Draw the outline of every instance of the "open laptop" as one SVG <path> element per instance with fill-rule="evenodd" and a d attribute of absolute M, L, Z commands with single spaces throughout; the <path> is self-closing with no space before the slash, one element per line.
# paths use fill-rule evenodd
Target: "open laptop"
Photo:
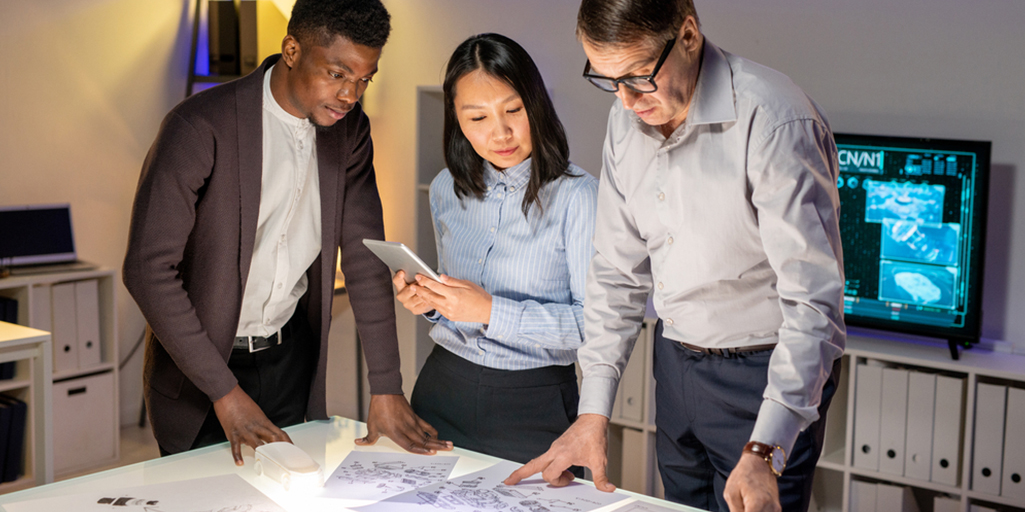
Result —
<path fill-rule="evenodd" d="M 77 260 L 69 203 L 48 205 L 0 206 L 0 267 L 9 267 L 12 275 L 18 275 L 95 269 L 96 265 Z"/>

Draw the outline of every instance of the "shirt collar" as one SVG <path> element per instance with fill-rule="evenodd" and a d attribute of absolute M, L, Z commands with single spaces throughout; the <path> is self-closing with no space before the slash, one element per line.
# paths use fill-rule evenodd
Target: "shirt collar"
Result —
<path fill-rule="evenodd" d="M 706 38 L 704 42 L 702 66 L 698 78 L 687 121 L 690 125 L 723 123 L 737 120 L 734 98 L 734 89 L 732 79 L 732 70 L 723 51 Z"/>
<path fill-rule="evenodd" d="M 528 183 L 530 176 L 532 158 L 528 157 L 523 162 L 499 172 L 489 161 L 484 160 L 484 183 L 489 190 L 496 185 L 503 183 L 509 186 L 520 188 L 524 187 Z"/>
<path fill-rule="evenodd" d="M 264 94 L 264 99 L 263 104 L 265 109 L 288 126 L 298 134 L 304 134 L 308 130 L 312 130 L 312 124 L 308 119 L 296 117 L 283 109 L 274 97 L 271 90 L 271 75 L 275 64 L 268 68 L 265 73 L 264 86 L 263 90 Z"/>

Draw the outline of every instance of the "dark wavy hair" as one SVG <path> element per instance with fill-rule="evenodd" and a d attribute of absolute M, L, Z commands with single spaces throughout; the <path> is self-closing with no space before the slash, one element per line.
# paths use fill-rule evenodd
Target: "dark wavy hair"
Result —
<path fill-rule="evenodd" d="M 477 154 L 460 128 L 454 105 L 457 81 L 477 69 L 508 84 L 522 99 L 529 123 L 532 148 L 531 172 L 522 207 L 525 217 L 533 203 L 543 213 L 543 206 L 539 194 L 544 185 L 563 176 L 569 176 L 569 148 L 565 132 L 545 87 L 541 74 L 527 52 L 513 40 L 503 35 L 488 33 L 470 37 L 456 48 L 448 63 L 443 87 L 445 100 L 444 137 L 445 161 L 454 180 L 454 189 L 457 197 L 472 196 L 482 200 L 485 192 L 483 173 L 484 159 Z"/>
<path fill-rule="evenodd" d="M 377 49 L 384 47 L 390 33 L 390 15 L 380 0 L 297 0 L 294 4 L 286 32 L 296 38 L 301 44 L 311 44 L 319 46 L 329 46 L 335 36 L 341 36 L 356 44 Z"/>

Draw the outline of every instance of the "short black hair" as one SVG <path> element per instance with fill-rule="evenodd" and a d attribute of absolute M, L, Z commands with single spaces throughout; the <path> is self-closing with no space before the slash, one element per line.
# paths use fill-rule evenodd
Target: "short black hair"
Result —
<path fill-rule="evenodd" d="M 659 48 L 667 41 L 676 37 L 687 16 L 692 16 L 700 26 L 693 0 L 583 0 L 578 12 L 577 29 L 577 36 L 587 42 L 599 47 L 629 45 L 640 43 L 650 44 L 654 48 Z"/>
<path fill-rule="evenodd" d="M 384 46 L 390 33 L 390 15 L 380 0 L 296 0 L 286 32 L 297 39 L 302 44 L 307 43 L 319 46 L 329 46 L 335 36 L 341 36 L 356 44 L 372 48 L 379 49 Z"/>
<path fill-rule="evenodd" d="M 515 41 L 501 34 L 487 33 L 470 37 L 456 48 L 448 63 L 443 87 L 445 106 L 443 134 L 446 164 L 453 177 L 455 193 L 460 199 L 470 195 L 482 200 L 486 189 L 483 176 L 484 159 L 477 154 L 460 128 L 454 105 L 456 82 L 467 74 L 479 70 L 508 84 L 522 99 L 529 123 L 532 148 L 531 174 L 521 207 L 525 217 L 533 203 L 543 214 L 543 205 L 539 193 L 543 186 L 563 176 L 573 176 L 569 170 L 569 148 L 565 132 L 546 89 L 542 76 L 528 53 Z"/>

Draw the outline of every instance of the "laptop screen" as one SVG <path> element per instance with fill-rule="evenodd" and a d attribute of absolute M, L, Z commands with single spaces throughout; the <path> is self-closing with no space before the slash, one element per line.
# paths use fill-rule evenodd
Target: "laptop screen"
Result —
<path fill-rule="evenodd" d="M 0 206 L 0 263 L 11 266 L 75 261 L 76 257 L 69 204 L 58 205 Z"/>

